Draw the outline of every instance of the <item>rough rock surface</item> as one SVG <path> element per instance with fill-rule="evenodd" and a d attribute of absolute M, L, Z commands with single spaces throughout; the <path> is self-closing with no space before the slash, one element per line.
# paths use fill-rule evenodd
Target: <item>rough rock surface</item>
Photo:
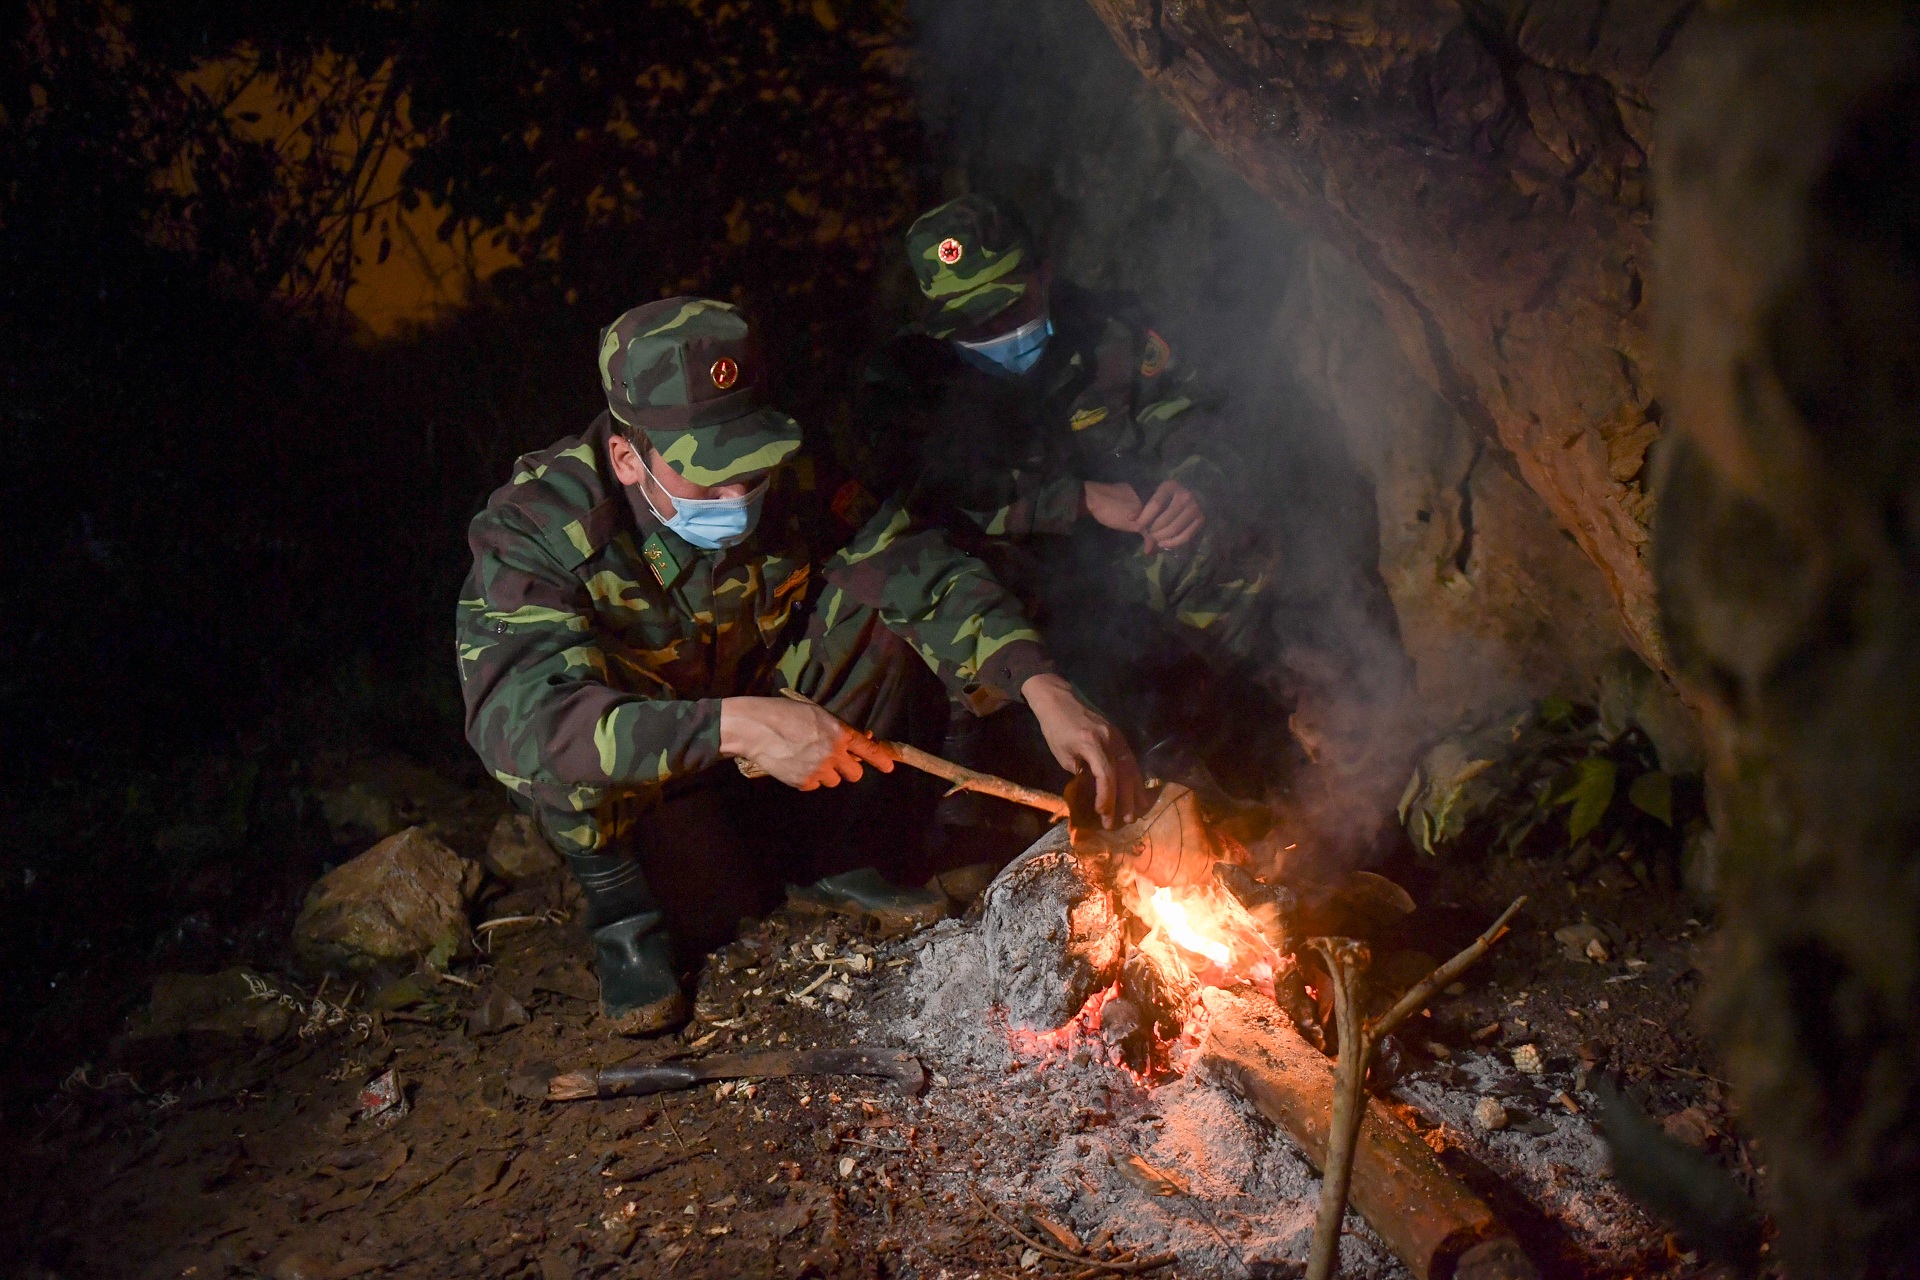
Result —
<path fill-rule="evenodd" d="M 294 950 L 303 963 L 315 968 L 365 969 L 431 956 L 442 961 L 469 948 L 467 903 L 479 886 L 482 869 L 416 826 L 390 837 L 322 877 L 308 894 L 294 926 Z"/>
<path fill-rule="evenodd" d="M 1089 0 L 1128 56 L 1255 188 L 1359 267 L 1418 375 L 1490 444 L 1510 453 L 1519 473 L 1604 575 L 1636 647 L 1657 667 L 1667 667 L 1646 552 L 1651 499 L 1643 483 L 1646 452 L 1661 434 L 1661 411 L 1646 377 L 1649 341 L 1642 286 L 1649 253 L 1648 173 L 1659 64 L 1696 9 L 1692 0 L 1623 6 L 1588 0 L 1547 4 L 1326 0 L 1302 4 L 1242 3 L 1237 0 Z"/>
<path fill-rule="evenodd" d="M 297 1021 L 296 1015 L 280 997 L 274 981 L 249 969 L 231 968 L 212 975 L 165 973 L 155 977 L 148 1005 L 129 1020 L 125 1038 L 134 1041 L 198 1032 L 274 1042 L 291 1030 Z"/>
<path fill-rule="evenodd" d="M 1712 1017 L 1746 1116 L 1768 1155 L 1781 1248 L 1795 1275 L 1836 1277 L 1920 1274 L 1920 880 L 1914 875 L 1920 767 L 1920 457 L 1914 436 L 1914 371 L 1920 367 L 1920 210 L 1913 159 L 1920 148 L 1920 52 L 1893 16 L 1790 20 L 1771 7 L 1760 17 L 1706 21 L 1673 80 L 1659 148 L 1658 350 L 1677 441 L 1662 461 L 1656 565 L 1667 631 L 1679 669 L 1703 702 L 1722 853 L 1726 941 Z"/>
<path fill-rule="evenodd" d="M 989 982 L 994 1002 L 1005 1007 L 1010 1027 L 1041 1031 L 1055 1029 L 1077 1014 L 1090 996 L 1117 979 L 1122 957 L 1122 929 L 1110 892 L 1088 875 L 1069 845 L 1065 824 L 1057 825 L 1005 869 L 985 893 L 984 934 L 987 949 Z"/>
<path fill-rule="evenodd" d="M 1584 694 L 1609 654 L 1631 643 L 1601 572 L 1559 528 L 1540 498 L 1526 486 L 1507 450 L 1481 433 L 1420 376 L 1396 342 L 1360 269 L 1326 244 L 1307 247 L 1273 324 L 1273 345 L 1287 355 L 1300 382 L 1330 412 L 1353 459 L 1371 482 L 1377 515 L 1380 571 L 1400 622 L 1400 637 L 1416 669 L 1416 698 L 1426 723 L 1449 726 L 1543 696 Z"/>

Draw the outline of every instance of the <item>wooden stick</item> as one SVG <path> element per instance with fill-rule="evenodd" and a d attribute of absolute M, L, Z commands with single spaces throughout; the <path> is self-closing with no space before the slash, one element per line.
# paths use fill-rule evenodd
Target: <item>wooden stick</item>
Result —
<path fill-rule="evenodd" d="M 1438 992 L 1457 978 L 1505 935 L 1508 922 L 1527 901 L 1527 896 L 1521 895 L 1471 944 L 1421 982 L 1408 990 L 1393 1007 L 1369 1024 L 1369 1031 L 1376 1039 L 1392 1031 L 1403 1021 L 1423 1008 Z"/>
<path fill-rule="evenodd" d="M 1425 1141 L 1376 1099 L 1362 1097 L 1359 1135 L 1353 1146 L 1350 1200 L 1417 1280 L 1437 1280 L 1463 1273 L 1489 1280 L 1521 1280 L 1535 1275 L 1488 1205 L 1449 1172 Z M 1301 1037 L 1288 1018 L 1263 996 L 1208 988 L 1202 993 L 1209 1020 L 1204 1059 L 1207 1074 L 1245 1098 L 1294 1142 L 1314 1167 L 1327 1168 L 1335 1072 L 1333 1063 Z"/>
<path fill-rule="evenodd" d="M 1041 810 L 1049 814 L 1057 821 L 1067 818 L 1070 809 L 1063 797 L 965 767 L 931 754 L 909 744 L 885 740 L 874 740 L 874 744 L 895 761 L 953 783 L 955 789 L 971 791 Z M 818 707 L 818 703 L 792 688 L 781 688 L 778 693 L 791 700 Z M 744 761 L 739 761 L 740 771 L 748 776 L 760 776 Z"/>
<path fill-rule="evenodd" d="M 1107 1271 L 1125 1274 L 1136 1274 L 1166 1266 L 1176 1260 L 1176 1255 L 1170 1253 L 1130 1262 L 1131 1251 L 1112 1260 L 1102 1260 L 1083 1254 L 1077 1255 L 1051 1248 L 1028 1236 L 999 1215 L 979 1195 L 977 1191 L 971 1191 L 977 1204 L 999 1225 L 1041 1255 L 1068 1262 L 1085 1264 L 1088 1269 L 1084 1274 Z"/>
<path fill-rule="evenodd" d="M 1325 957 L 1332 983 L 1338 1034 L 1338 1056 L 1329 1130 L 1329 1153 L 1323 1169 L 1321 1195 L 1306 1276 L 1308 1280 L 1329 1280 L 1337 1266 L 1340 1234 L 1348 1200 L 1353 1168 L 1353 1151 L 1365 1107 L 1364 1094 L 1365 1064 L 1373 1049 L 1359 1020 L 1361 978 L 1371 958 L 1364 944 L 1350 938 L 1314 938 L 1309 944 Z"/>
<path fill-rule="evenodd" d="M 1309 944 L 1325 957 L 1334 990 L 1339 1047 L 1321 1198 L 1306 1280 L 1330 1280 L 1337 1268 L 1340 1233 L 1351 1186 L 1355 1148 L 1366 1109 L 1365 1082 L 1372 1055 L 1382 1039 L 1486 953 L 1505 934 L 1507 923 L 1527 900 L 1523 894 L 1469 946 L 1408 991 L 1381 1017 L 1362 1022 L 1359 985 L 1370 957 L 1364 944 L 1348 938 L 1315 938 Z"/>

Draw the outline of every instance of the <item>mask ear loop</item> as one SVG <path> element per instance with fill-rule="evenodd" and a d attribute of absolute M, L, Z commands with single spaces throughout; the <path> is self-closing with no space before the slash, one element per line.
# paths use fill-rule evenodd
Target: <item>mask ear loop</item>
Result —
<path fill-rule="evenodd" d="M 661 514 L 649 496 L 646 485 L 643 483 L 639 486 L 643 501 L 651 512 L 663 525 L 668 523 L 668 517 Z M 636 448 L 635 453 L 641 463 L 644 475 L 665 492 L 664 486 L 652 471 L 645 454 Z"/>

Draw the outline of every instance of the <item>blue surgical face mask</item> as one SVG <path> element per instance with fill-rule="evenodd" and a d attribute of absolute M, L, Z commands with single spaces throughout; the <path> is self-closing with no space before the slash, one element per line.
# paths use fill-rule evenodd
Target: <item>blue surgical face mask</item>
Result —
<path fill-rule="evenodd" d="M 981 342 L 954 341 L 962 359 L 987 372 L 1017 374 L 1025 373 L 1039 361 L 1053 332 L 1050 314 L 1043 314 L 1001 336 Z"/>
<path fill-rule="evenodd" d="M 736 498 L 692 499 L 669 495 L 675 509 L 672 517 L 662 515 L 652 502 L 644 484 L 640 486 L 642 499 L 657 519 L 691 545 L 702 550 L 718 550 L 731 547 L 745 540 L 757 525 L 769 483 L 765 477 L 753 489 Z M 642 466 L 657 485 L 658 479 L 642 455 Z"/>

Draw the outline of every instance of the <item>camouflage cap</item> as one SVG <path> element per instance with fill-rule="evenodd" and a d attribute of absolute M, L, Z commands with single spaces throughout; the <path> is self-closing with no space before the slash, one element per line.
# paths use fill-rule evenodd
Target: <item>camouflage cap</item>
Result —
<path fill-rule="evenodd" d="M 990 319 L 1020 301 L 1032 283 L 1036 262 L 1032 243 L 1019 219 L 987 196 L 968 194 L 924 213 L 911 225 L 906 236 L 907 252 L 922 293 L 935 305 L 920 325 L 931 336 L 945 337 Z"/>
<path fill-rule="evenodd" d="M 715 485 L 778 465 L 801 447 L 801 429 L 791 417 L 759 404 L 757 389 L 764 362 L 742 314 L 728 303 L 681 296 L 629 309 L 601 332 L 599 367 L 610 413 L 625 428 L 642 431 L 672 469 L 692 484 Z"/>

